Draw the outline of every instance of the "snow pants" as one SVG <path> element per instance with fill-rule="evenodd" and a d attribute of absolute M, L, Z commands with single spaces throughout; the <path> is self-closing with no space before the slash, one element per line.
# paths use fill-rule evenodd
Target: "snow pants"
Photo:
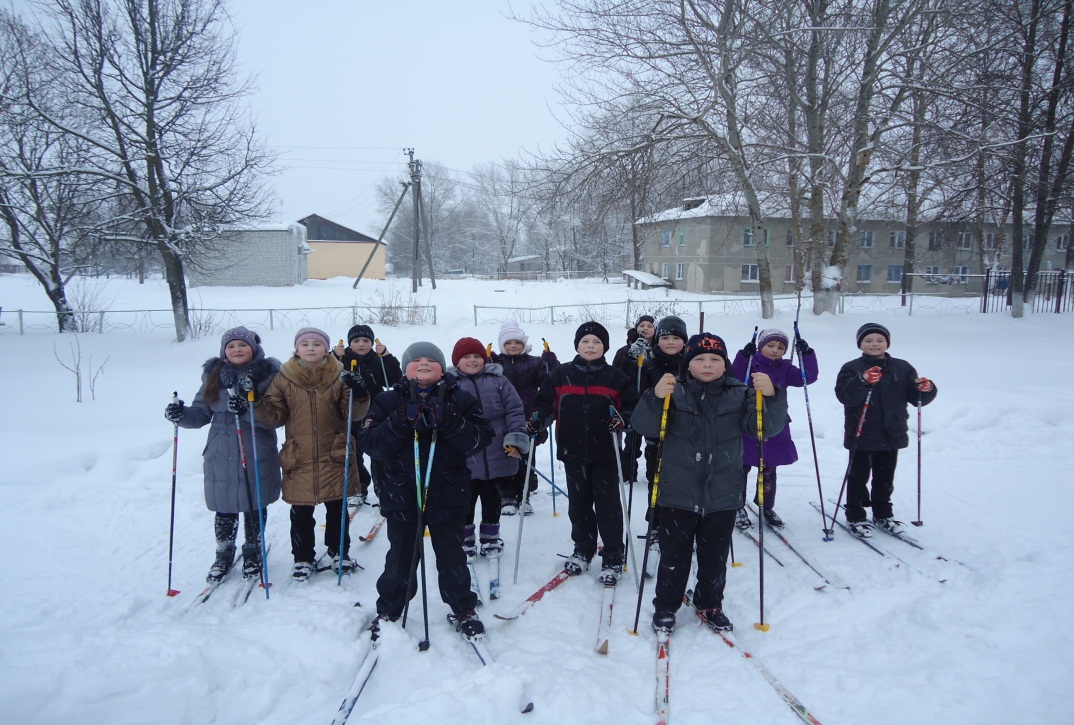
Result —
<path fill-rule="evenodd" d="M 891 518 L 893 514 L 891 499 L 894 486 L 893 482 L 897 463 L 898 451 L 865 451 L 858 449 L 855 453 L 850 465 L 850 472 L 848 477 L 846 518 L 848 522 L 864 521 L 866 517 L 865 508 L 872 506 L 873 518 Z M 871 495 L 868 485 L 871 475 L 872 480 Z"/>
<path fill-rule="evenodd" d="M 471 505 L 466 523 L 473 524 L 475 520 L 477 501 L 481 501 L 481 522 L 488 524 L 499 524 L 501 513 L 501 492 L 505 484 L 511 481 L 510 476 L 485 480 L 472 479 L 472 492 Z"/>
<path fill-rule="evenodd" d="M 726 565 L 736 514 L 734 510 L 713 512 L 702 516 L 691 511 L 667 507 L 660 507 L 658 538 L 660 549 L 660 558 L 653 602 L 656 610 L 676 612 L 682 604 L 688 582 L 695 545 L 698 565 L 692 603 L 699 609 L 709 609 L 722 606 L 726 577 Z"/>
<path fill-rule="evenodd" d="M 417 579 L 416 575 L 418 560 L 414 559 L 415 543 L 422 547 L 421 552 L 424 556 L 424 538 L 418 530 L 416 518 L 397 518 L 389 517 L 387 521 L 387 534 L 389 545 L 383 571 L 377 582 L 377 613 L 394 618 L 402 616 L 405 604 L 417 594 Z M 435 560 L 441 598 L 455 614 L 475 610 L 478 596 L 470 589 L 470 578 L 463 546 L 465 522 L 460 518 L 428 525 Z"/>
<path fill-rule="evenodd" d="M 767 510 L 773 510 L 777 485 L 776 470 L 776 466 L 765 466 L 763 476 L 764 508 Z M 749 474 L 753 467 L 744 464 L 743 469 L 749 480 Z M 755 492 L 753 500 L 754 504 L 758 504 L 758 497 Z"/>
<path fill-rule="evenodd" d="M 586 463 L 575 460 L 565 460 L 564 465 L 568 488 L 568 512 L 571 523 L 571 533 L 575 551 L 591 559 L 597 551 L 598 533 L 603 545 L 602 561 L 604 565 L 622 565 L 624 561 L 624 530 L 623 513 L 619 489 L 619 472 L 615 461 L 594 463 Z"/>
<path fill-rule="evenodd" d="M 314 509 L 314 505 L 292 505 L 290 515 L 290 530 L 292 554 L 295 562 L 304 562 L 313 563 L 316 558 L 315 547 L 316 543 Z M 342 499 L 324 502 L 326 513 L 324 543 L 329 554 L 334 555 L 339 546 L 341 526 Z M 349 530 L 345 530 L 343 553 L 345 558 L 349 554 L 350 541 Z"/>

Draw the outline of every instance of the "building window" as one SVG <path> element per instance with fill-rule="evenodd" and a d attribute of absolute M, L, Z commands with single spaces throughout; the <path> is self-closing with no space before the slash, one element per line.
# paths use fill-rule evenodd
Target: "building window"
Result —
<path fill-rule="evenodd" d="M 669 279 L 669 263 L 663 263 L 661 269 L 661 279 Z"/>
<path fill-rule="evenodd" d="M 785 268 L 784 282 L 790 284 L 795 282 L 794 273 L 794 269 L 793 265 Z"/>
<path fill-rule="evenodd" d="M 1034 234 L 1024 234 L 1023 237 L 1023 249 L 1028 250 L 1032 248 L 1034 241 Z"/>
<path fill-rule="evenodd" d="M 929 276 L 937 276 L 940 274 L 939 270 L 939 266 L 927 266 L 925 270 L 925 274 Z"/>
<path fill-rule="evenodd" d="M 959 232 L 958 237 L 958 250 L 967 250 L 971 249 L 971 243 L 972 235 L 968 232 Z"/>
<path fill-rule="evenodd" d="M 680 280 L 684 279 L 684 272 L 685 264 L 681 262 L 676 264 L 676 274 L 675 279 Z"/>
<path fill-rule="evenodd" d="M 989 250 L 996 250 L 998 246 L 998 233 L 994 232 L 989 232 L 984 234 L 984 249 Z"/>
<path fill-rule="evenodd" d="M 684 230 L 678 230 L 678 247 L 685 247 L 685 235 Z"/>
<path fill-rule="evenodd" d="M 953 269 L 953 275 L 957 278 L 956 283 L 965 284 L 967 281 L 967 276 L 969 273 L 969 266 L 955 266 Z"/>
<path fill-rule="evenodd" d="M 793 247 L 795 242 L 794 235 L 793 231 L 789 228 L 786 233 L 786 246 Z"/>
<path fill-rule="evenodd" d="M 743 232 L 743 247 L 754 247 L 754 237 L 752 228 L 746 228 Z"/>
<path fill-rule="evenodd" d="M 1057 250 L 1062 251 L 1066 251 L 1069 247 L 1070 234 L 1064 234 L 1057 236 L 1056 241 L 1056 246 Z"/>
<path fill-rule="evenodd" d="M 662 247 L 670 247 L 671 235 L 671 229 L 662 229 Z"/>
<path fill-rule="evenodd" d="M 943 234 L 942 230 L 936 230 L 929 233 L 929 240 L 928 249 L 931 251 L 936 251 L 942 249 L 943 238 Z"/>
<path fill-rule="evenodd" d="M 889 265 L 887 273 L 887 282 L 892 283 L 898 283 L 902 282 L 904 269 L 903 265 Z"/>
<path fill-rule="evenodd" d="M 872 248 L 874 245 L 874 232 L 871 230 L 866 230 L 861 233 L 860 240 L 860 244 L 862 248 Z"/>
<path fill-rule="evenodd" d="M 838 234 L 838 230 L 830 230 L 828 236 L 828 246 L 834 246 L 837 240 Z"/>
<path fill-rule="evenodd" d="M 758 265 L 754 264 L 749 264 L 745 265 L 741 265 L 741 282 L 757 282 L 759 279 Z"/>
<path fill-rule="evenodd" d="M 857 283 L 872 283 L 872 265 L 857 265 Z"/>
<path fill-rule="evenodd" d="M 768 227 L 763 230 L 764 242 L 764 247 L 771 247 L 771 231 Z"/>
<path fill-rule="evenodd" d="M 890 246 L 893 248 L 905 248 L 906 244 L 906 231 L 892 231 L 890 234 Z"/>

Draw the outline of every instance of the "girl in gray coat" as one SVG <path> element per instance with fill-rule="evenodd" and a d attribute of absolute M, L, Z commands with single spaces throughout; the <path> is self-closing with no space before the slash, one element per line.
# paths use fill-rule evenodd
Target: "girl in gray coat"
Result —
<path fill-rule="evenodd" d="M 687 586 L 695 543 L 697 560 L 697 579 L 693 601 L 700 619 L 714 629 L 732 630 L 732 624 L 722 610 L 727 558 L 737 510 L 745 504 L 746 478 L 743 466 L 742 434 L 758 435 L 755 392 L 729 374 L 731 368 L 723 339 L 705 332 L 690 338 L 683 352 L 682 369 L 678 378 L 669 372 L 643 395 L 630 422 L 645 437 L 659 440 L 664 398 L 672 396 L 659 458 L 658 533 L 661 554 L 654 601 L 653 630 L 671 632 Z M 787 423 L 786 391 L 775 387 L 767 374 L 758 372 L 751 374 L 753 387 L 764 395 L 763 424 L 766 438 L 779 433 Z"/>
<path fill-rule="evenodd" d="M 252 461 L 255 444 L 259 462 L 261 502 L 265 507 L 279 498 L 281 490 L 281 476 L 275 428 L 257 425 L 251 433 L 248 416 L 240 416 L 246 408 L 246 394 L 242 391 L 252 386 L 260 397 L 281 366 L 277 360 L 266 357 L 258 336 L 242 326 L 226 331 L 222 337 L 219 357 L 209 359 L 203 366 L 202 384 L 189 408 L 181 400 L 167 405 L 165 412 L 166 419 L 184 428 L 196 429 L 210 424 L 204 453 L 204 488 L 206 505 L 215 515 L 216 558 L 207 577 L 208 582 L 220 582 L 232 567 L 235 557 L 239 513 L 244 513 L 243 578 L 258 578 L 261 574 L 261 545 L 257 506 L 257 493 Z M 241 430 L 241 448 L 236 426 L 237 421 Z"/>
<path fill-rule="evenodd" d="M 500 487 L 509 483 L 519 473 L 519 456 L 528 454 L 530 441 L 526 433 L 525 410 L 523 402 L 511 382 L 504 377 L 501 365 L 487 363 L 487 349 L 476 338 L 464 337 L 457 342 L 452 353 L 453 373 L 458 379 L 460 388 L 471 394 L 480 401 L 484 416 L 493 427 L 494 435 L 488 446 L 467 459 L 472 481 L 472 500 L 464 535 L 463 548 L 469 558 L 478 553 L 474 524 L 477 500 L 481 499 L 480 555 L 490 558 L 500 557 L 504 544 L 499 535 L 501 510 Z"/>

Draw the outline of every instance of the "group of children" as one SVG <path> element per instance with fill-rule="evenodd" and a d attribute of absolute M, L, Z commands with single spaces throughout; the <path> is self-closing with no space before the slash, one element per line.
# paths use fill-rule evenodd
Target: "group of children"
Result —
<path fill-rule="evenodd" d="M 412 343 L 397 362 L 366 325 L 356 325 L 332 352 L 327 334 L 313 327 L 298 330 L 294 355 L 283 364 L 266 357 L 256 334 L 240 326 L 222 335 L 220 355 L 203 365 L 202 385 L 190 407 L 177 400 L 166 407 L 165 418 L 188 429 L 212 424 L 204 456 L 206 504 L 216 515 L 216 558 L 207 578 L 219 582 L 233 565 L 239 512 L 245 514 L 244 577 L 261 576 L 261 551 L 253 477 L 244 453 L 258 447 L 262 507 L 281 497 L 291 505 L 292 578 L 307 580 L 315 566 L 314 506 L 326 505 L 325 546 L 335 569 L 352 569 L 346 513 L 363 505 L 371 484 L 387 523 L 389 548 L 377 586 L 377 620 L 396 620 L 414 594 L 423 531 L 429 529 L 441 596 L 459 633 L 471 638 L 483 635 L 466 558 L 500 556 L 504 547 L 499 527 L 501 514 L 524 514 L 525 487 L 537 485 L 524 463 L 555 422 L 556 454 L 566 474 L 573 552 L 564 565 L 569 576 L 584 574 L 598 550 L 602 558 L 598 582 L 613 587 L 622 574 L 626 549 L 620 487 L 644 449 L 650 496 L 659 470 L 658 498 L 647 514 L 660 551 L 652 628 L 672 631 L 696 550 L 697 578 L 693 602 L 700 617 L 716 629 L 733 627 L 722 610 L 727 554 L 735 525 L 752 525 L 745 511 L 746 477 L 752 467 L 763 466 L 762 515 L 771 527 L 783 526 L 774 509 L 777 467 L 798 459 L 788 426 L 786 389 L 817 381 L 816 353 L 799 337 L 793 342 L 803 368 L 784 358 L 791 341 L 781 330 L 764 329 L 730 361 L 724 340 L 707 332 L 689 336 L 681 318 L 641 316 L 610 364 L 608 330 L 595 321 L 585 322 L 574 333 L 575 357 L 562 365 L 546 345 L 542 356 L 532 356 L 528 338 L 512 319 L 502 323 L 497 352 L 468 336 L 454 344 L 450 368 L 442 351 L 429 341 Z M 872 322 L 857 332 L 861 357 L 842 366 L 835 393 L 846 408 L 845 445 L 850 452 L 846 517 L 855 535 L 870 536 L 864 508 L 873 507 L 873 525 L 899 532 L 890 501 L 898 449 L 908 446 L 907 404 L 930 404 L 937 388 L 906 362 L 887 355 L 890 333 Z M 285 426 L 285 443 L 277 454 L 275 427 Z M 629 430 L 620 465 L 620 433 Z M 362 453 L 370 455 L 372 472 L 365 468 Z M 344 458 L 353 462 L 344 481 Z"/>

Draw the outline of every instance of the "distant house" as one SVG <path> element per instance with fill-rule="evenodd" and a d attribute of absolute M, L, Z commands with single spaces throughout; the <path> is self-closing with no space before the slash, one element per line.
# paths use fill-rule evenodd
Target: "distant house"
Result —
<path fill-rule="evenodd" d="M 525 255 L 511 258 L 507 260 L 506 271 L 506 277 L 517 276 L 530 277 L 543 274 L 546 270 L 543 258 L 539 255 Z"/>
<path fill-rule="evenodd" d="M 187 277 L 191 286 L 289 286 L 303 283 L 308 277 L 306 260 L 311 250 L 306 243 L 306 229 L 300 224 L 293 223 L 234 229 L 227 232 L 213 255 L 200 260 L 198 265 L 188 268 Z"/>
<path fill-rule="evenodd" d="M 356 279 L 372 252 L 372 259 L 363 275 L 364 279 L 384 279 L 386 274 L 386 245 L 366 235 L 312 213 L 298 222 L 305 226 L 307 242 L 313 252 L 309 259 L 309 277 L 315 279 L 325 279 L 340 276 Z"/>

